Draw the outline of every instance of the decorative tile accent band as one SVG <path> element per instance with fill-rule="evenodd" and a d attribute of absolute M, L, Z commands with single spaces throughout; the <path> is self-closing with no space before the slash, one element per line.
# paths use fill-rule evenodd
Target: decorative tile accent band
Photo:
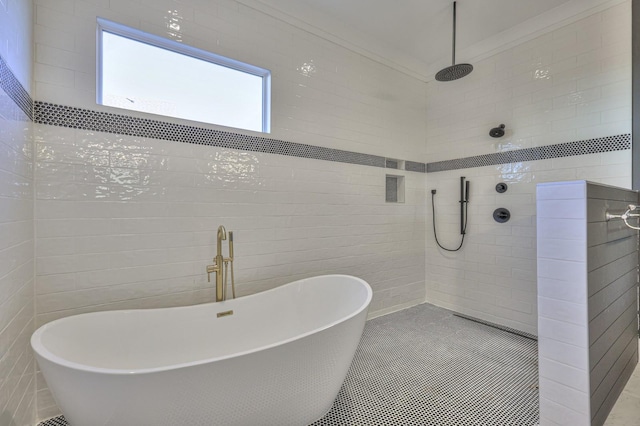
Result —
<path fill-rule="evenodd" d="M 379 156 L 310 145 L 235 133 L 199 127 L 178 124 L 111 113 L 102 112 L 36 101 L 34 105 L 34 119 L 36 123 L 135 136 L 229 148 L 243 150 L 355 164 L 386 168 L 386 158 Z"/>
<path fill-rule="evenodd" d="M 426 171 L 427 164 L 423 163 L 409 161 L 405 161 L 405 170 L 409 171 L 425 173 Z"/>
<path fill-rule="evenodd" d="M 384 168 L 388 167 L 386 157 L 316 146 L 205 128 L 77 108 L 33 100 L 0 56 L 0 87 L 20 108 L 31 120 L 37 123 L 136 136 L 230 148 L 235 149 L 371 166 Z M 613 136 L 503 152 L 428 163 L 405 161 L 405 170 L 410 172 L 429 173 L 443 171 L 563 157 L 631 149 L 631 134 Z"/>
<path fill-rule="evenodd" d="M 455 159 L 425 164 L 427 173 L 451 170 L 480 167 L 494 165 L 547 159 L 624 150 L 631 149 L 631 134 L 622 134 L 621 135 L 611 136 L 551 145 L 503 152 Z"/>
<path fill-rule="evenodd" d="M 63 416 L 56 416 L 58 417 L 51 418 L 47 420 L 41 422 L 36 426 L 69 426 L 66 420 Z"/>
<path fill-rule="evenodd" d="M 1 56 L 0 57 L 0 87 L 27 116 L 31 120 L 33 120 L 33 101 L 29 94 L 20 83 Z"/>

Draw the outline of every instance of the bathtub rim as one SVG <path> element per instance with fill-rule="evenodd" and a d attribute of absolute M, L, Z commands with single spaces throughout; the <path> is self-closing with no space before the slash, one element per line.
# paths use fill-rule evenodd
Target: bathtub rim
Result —
<path fill-rule="evenodd" d="M 225 360 L 249 355 L 287 344 L 321 332 L 355 317 L 360 314 L 370 306 L 373 294 L 371 287 L 366 281 L 358 277 L 344 274 L 328 274 L 300 279 L 271 289 L 242 297 L 242 299 L 253 298 L 268 292 L 282 291 L 286 287 L 295 285 L 302 281 L 310 279 L 324 277 L 329 278 L 336 277 L 353 279 L 363 285 L 367 293 L 365 301 L 354 311 L 336 320 L 319 327 L 284 340 L 280 340 L 270 344 L 222 356 L 208 358 L 190 362 L 173 364 L 165 366 L 139 369 L 114 369 L 92 366 L 70 361 L 55 354 L 48 350 L 42 342 L 42 336 L 48 329 L 56 324 L 69 321 L 73 318 L 89 315 L 108 315 L 117 312 L 151 311 L 166 310 L 185 310 L 195 306 L 214 305 L 221 302 L 211 302 L 194 305 L 161 308 L 114 310 L 91 312 L 73 315 L 55 320 L 41 326 L 31 335 L 30 342 L 35 354 L 50 362 L 78 371 L 111 375 L 138 375 L 171 371 Z"/>

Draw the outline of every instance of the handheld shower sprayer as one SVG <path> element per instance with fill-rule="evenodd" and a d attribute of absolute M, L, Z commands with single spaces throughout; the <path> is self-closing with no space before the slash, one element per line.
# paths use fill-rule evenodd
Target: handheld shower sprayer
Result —
<path fill-rule="evenodd" d="M 460 206 L 460 233 L 464 236 L 466 232 L 466 208 L 468 201 L 469 185 L 469 181 L 466 181 L 464 176 L 460 178 L 460 202 L 459 200 Z"/>
<path fill-rule="evenodd" d="M 465 202 L 468 203 L 469 201 L 469 195 L 470 185 L 470 181 L 466 181 L 465 198 Z"/>
<path fill-rule="evenodd" d="M 460 179 L 460 233 L 462 236 L 461 241 L 458 247 L 454 249 L 447 248 L 440 244 L 437 236 L 436 225 L 435 198 L 436 190 L 431 190 L 432 198 L 432 218 L 435 241 L 441 249 L 452 252 L 459 251 L 463 245 L 467 227 L 468 219 L 468 205 L 470 197 L 470 182 L 463 175 Z"/>

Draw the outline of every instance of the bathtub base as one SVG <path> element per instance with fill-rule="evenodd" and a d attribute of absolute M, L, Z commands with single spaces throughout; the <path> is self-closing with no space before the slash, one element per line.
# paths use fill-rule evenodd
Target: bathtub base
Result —
<path fill-rule="evenodd" d="M 32 343 L 37 361 L 55 400 L 70 426 L 173 426 L 177 425 L 200 426 L 299 426 L 309 424 L 324 416 L 331 408 L 346 376 L 364 328 L 372 291 L 364 281 L 347 276 L 330 276 L 304 280 L 258 295 L 223 303 L 145 312 L 133 311 L 89 314 L 75 321 L 71 318 L 49 324 L 34 333 Z M 202 347 L 228 344 L 220 335 L 239 338 L 262 326 L 266 333 L 279 333 L 306 324 L 322 324 L 313 317 L 309 319 L 301 315 L 333 313 L 336 319 L 322 326 L 255 350 L 239 350 L 228 355 L 195 362 L 171 364 L 169 359 L 166 366 L 128 370 L 104 367 L 112 364 L 120 366 L 130 362 L 164 362 L 167 357 L 184 356 L 185 348 L 191 348 L 189 353 L 199 351 Z M 47 344 L 59 352 L 75 350 L 73 356 L 96 359 L 97 368 L 67 361 L 47 350 Z M 190 326 L 175 331 L 168 340 L 162 333 L 150 340 L 150 334 L 163 330 L 161 321 L 168 323 L 167 329 L 179 320 Z M 331 308 L 350 289 L 356 302 L 350 316 L 347 308 Z M 122 346 L 116 353 L 137 358 L 122 361 L 100 351 L 99 344 L 108 352 L 118 343 Z M 98 334 L 98 328 L 103 339 L 112 337 L 114 341 L 107 346 L 97 340 L 91 345 L 84 342 Z M 217 322 L 215 311 L 234 309 L 237 314 Z M 270 296 L 284 307 L 263 303 Z M 64 338 L 69 339 L 68 348 L 59 342 Z M 123 337 L 116 335 L 128 331 L 135 334 Z M 141 322 L 149 328 L 135 329 Z M 308 303 L 297 304 L 296 297 L 302 299 Z M 191 334 L 194 329 L 200 333 L 194 338 Z M 77 338 L 84 329 L 85 339 Z M 305 295 L 307 287 L 315 291 Z M 212 329 L 219 323 L 218 334 Z M 282 322 L 264 324 L 268 320 Z M 176 354 L 176 346 L 183 352 Z M 265 337 L 258 333 L 256 339 Z"/>
<path fill-rule="evenodd" d="M 206 365 L 151 374 L 146 377 L 135 375 L 129 377 L 111 376 L 95 377 L 93 373 L 63 371 L 60 378 L 55 364 L 39 358 L 39 365 L 64 416 L 72 426 L 110 425 L 115 426 L 174 426 L 180 424 L 192 426 L 245 426 L 252 425 L 297 426 L 310 424 L 322 417 L 330 410 L 343 382 L 358 342 L 347 336 L 364 327 L 365 314 L 360 321 L 344 323 L 321 332 L 323 345 L 316 346 L 304 340 L 265 351 Z M 298 362 L 283 364 L 282 359 L 291 359 L 293 352 Z"/>

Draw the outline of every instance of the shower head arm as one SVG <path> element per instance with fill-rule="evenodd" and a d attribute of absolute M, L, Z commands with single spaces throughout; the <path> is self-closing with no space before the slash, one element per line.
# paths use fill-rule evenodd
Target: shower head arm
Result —
<path fill-rule="evenodd" d="M 455 61 L 456 41 L 456 1 L 454 1 L 453 4 L 453 25 L 452 46 L 452 65 L 455 65 Z"/>
<path fill-rule="evenodd" d="M 457 14 L 457 2 L 453 1 L 453 26 L 452 49 L 452 65 L 449 66 L 437 72 L 435 77 L 437 81 L 452 81 L 463 77 L 469 74 L 473 70 L 473 66 L 470 64 L 456 64 L 456 58 L 455 54 L 456 46 Z"/>

